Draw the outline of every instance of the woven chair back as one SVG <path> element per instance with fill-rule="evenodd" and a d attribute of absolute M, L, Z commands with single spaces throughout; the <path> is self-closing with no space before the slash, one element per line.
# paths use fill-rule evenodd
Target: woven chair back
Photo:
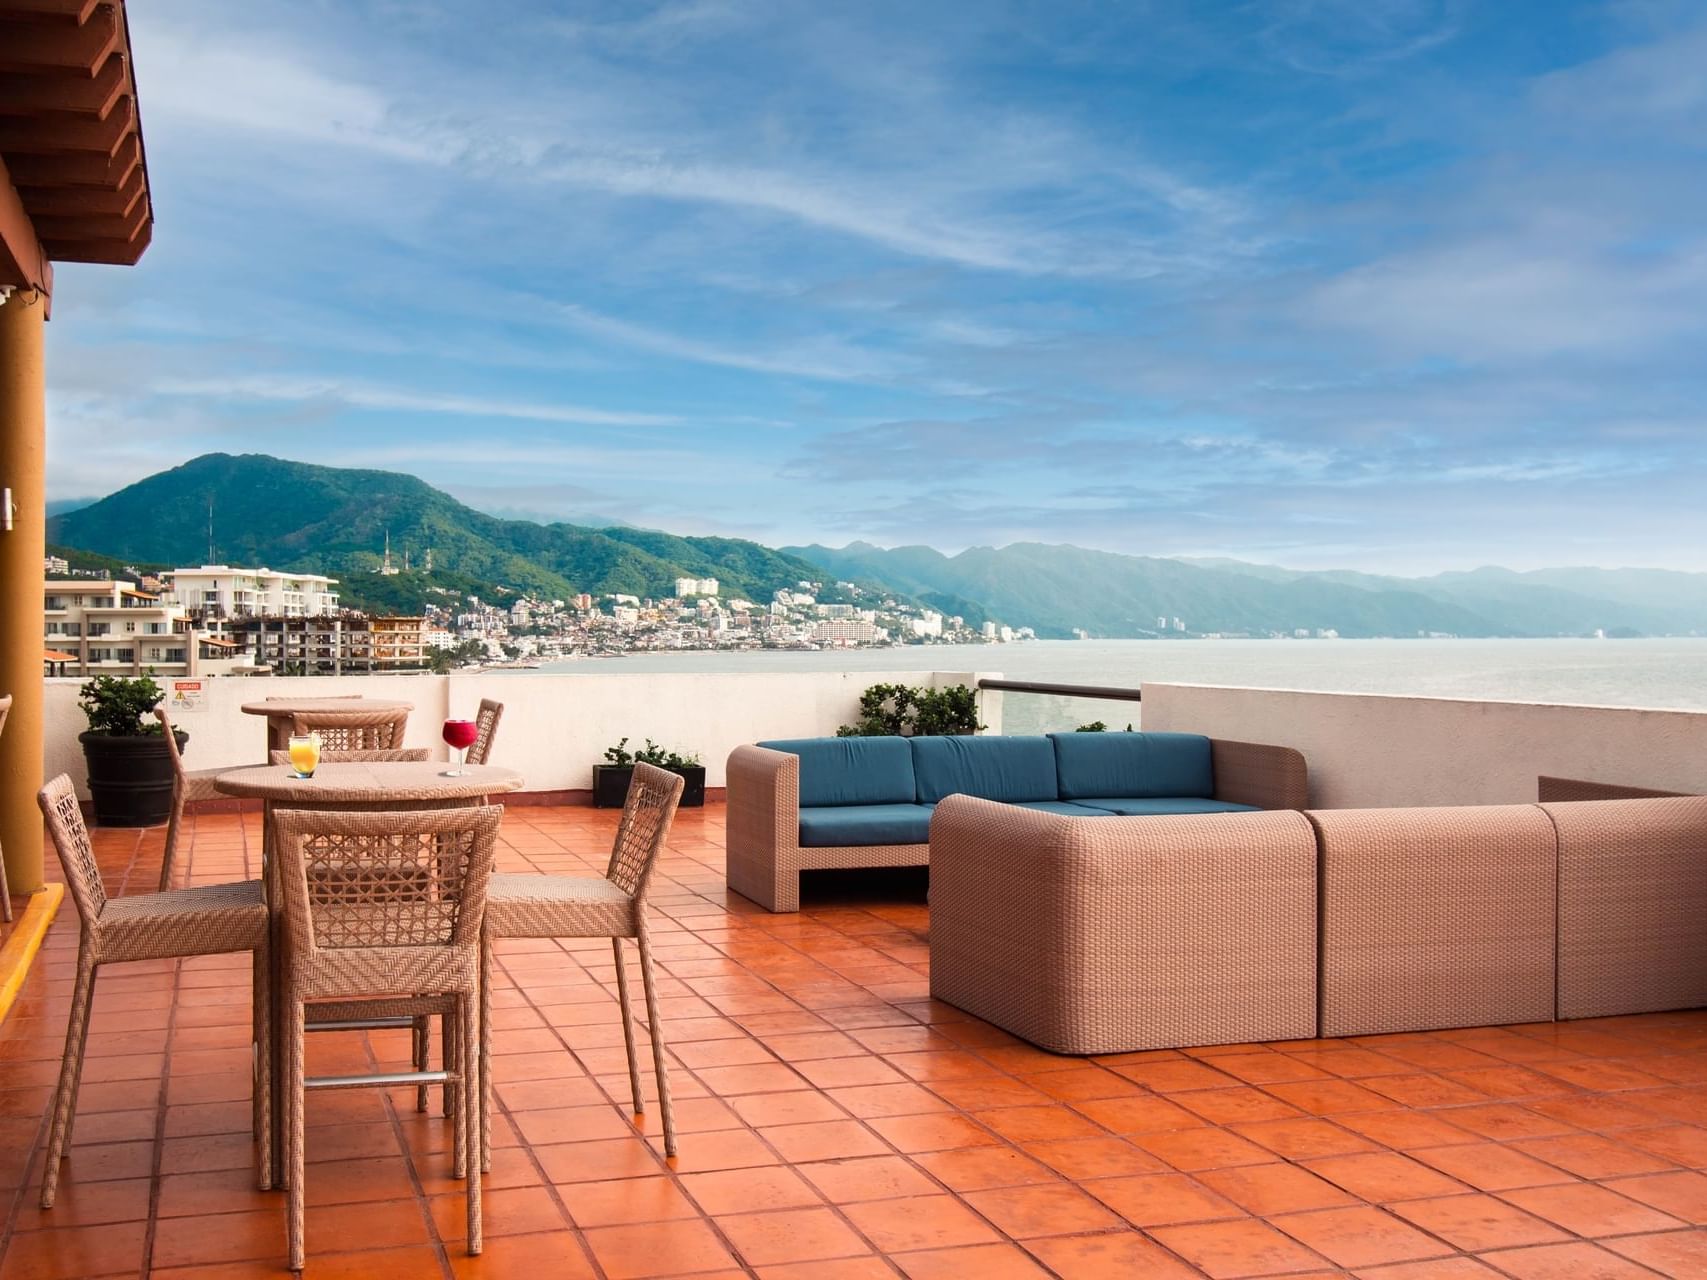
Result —
<path fill-rule="evenodd" d="M 427 748 L 396 748 L 372 750 L 322 750 L 319 759 L 320 763 L 373 763 L 426 762 L 431 758 Z M 289 750 L 271 750 L 268 755 L 272 765 L 292 765 Z"/>
<path fill-rule="evenodd" d="M 173 727 L 164 705 L 155 707 L 154 714 L 160 725 L 168 746 L 168 751 L 172 764 L 174 774 L 181 780 L 185 772 L 185 767 Z"/>
<path fill-rule="evenodd" d="M 73 785 L 68 775 L 61 774 L 49 781 L 41 790 L 37 798 L 74 901 L 85 928 L 93 928 L 107 901 L 104 885 Z"/>
<path fill-rule="evenodd" d="M 646 763 L 636 763 L 607 872 L 607 879 L 636 900 L 644 898 L 658 858 L 671 826 L 684 786 L 684 779 L 679 775 Z"/>
<path fill-rule="evenodd" d="M 484 765 L 488 763 L 498 725 L 504 709 L 504 704 L 488 698 L 481 700 L 476 717 L 478 739 L 466 754 L 466 764 Z"/>
<path fill-rule="evenodd" d="M 275 832 L 284 896 L 285 928 L 290 949 L 299 953 L 382 948 L 472 947 L 477 944 L 502 810 L 498 805 L 471 808 L 357 813 L 330 811 L 281 810 L 275 813 Z"/>
<path fill-rule="evenodd" d="M 293 718 L 293 734 L 318 733 L 324 750 L 362 750 L 393 749 L 401 747 L 409 714 L 407 710 L 382 710 L 318 711 L 310 713 L 297 713 Z"/>

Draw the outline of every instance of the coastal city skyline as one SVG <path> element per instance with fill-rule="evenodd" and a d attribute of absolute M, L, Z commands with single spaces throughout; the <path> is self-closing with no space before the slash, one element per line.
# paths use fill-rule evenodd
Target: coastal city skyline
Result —
<path fill-rule="evenodd" d="M 458 5 L 223 8 L 166 0 L 131 14 L 150 158 L 164 213 L 148 258 L 127 274 L 71 264 L 50 337 L 51 497 L 93 497 L 208 449 L 281 451 L 314 462 L 410 469 L 484 511 L 791 542 L 927 543 L 943 550 L 1034 540 L 1157 555 L 1228 555 L 1295 566 L 1422 573 L 1487 563 L 1702 566 L 1707 439 L 1699 421 L 1703 185 L 1695 158 L 1707 28 L 1698 7 L 1663 3 L 1470 6 L 1450 0 L 1261 0 L 1253 4 L 768 7 L 746 0 L 516 7 L 497 25 Z"/>

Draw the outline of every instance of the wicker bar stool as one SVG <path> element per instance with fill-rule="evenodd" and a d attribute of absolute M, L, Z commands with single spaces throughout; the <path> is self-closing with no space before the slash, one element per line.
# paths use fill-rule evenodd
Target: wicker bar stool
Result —
<path fill-rule="evenodd" d="M 324 749 L 337 750 L 355 750 L 396 749 L 402 746 L 409 713 L 405 710 L 331 710 L 307 713 L 298 711 L 293 718 L 293 734 L 299 736 L 318 732 Z"/>
<path fill-rule="evenodd" d="M 635 768 L 605 877 L 513 874 L 493 875 L 488 893 L 484 934 L 481 1035 L 481 1167 L 489 1168 L 491 1131 L 490 1022 L 492 944 L 495 940 L 529 938 L 610 938 L 612 943 L 634 1109 L 644 1111 L 623 943 L 628 937 L 637 941 L 667 1155 L 676 1155 L 676 1138 L 648 931 L 646 897 L 655 866 L 670 829 L 685 783 L 681 776 L 641 762 Z"/>
<path fill-rule="evenodd" d="M 397 748 L 391 749 L 357 750 L 322 750 L 319 760 L 321 764 L 350 763 L 424 762 L 430 760 L 430 751 L 426 748 Z M 269 763 L 276 765 L 292 765 L 289 750 L 276 750 L 269 751 Z"/>
<path fill-rule="evenodd" d="M 270 1188 L 272 1164 L 268 1064 L 270 1059 L 269 914 L 261 881 L 246 881 L 108 899 L 71 781 L 62 773 L 43 788 L 37 796 L 81 923 L 76 980 L 43 1177 L 41 1207 L 52 1208 L 56 1194 L 60 1163 L 71 1140 L 96 977 L 101 965 L 119 962 L 189 957 L 247 951 L 253 953 L 253 1034 L 256 1047 L 253 1113 L 260 1189 Z"/>
<path fill-rule="evenodd" d="M 154 713 L 162 728 L 172 763 L 174 778 L 171 808 L 158 889 L 164 891 L 170 888 L 176 849 L 182 826 L 186 803 L 222 798 L 212 782 L 225 768 L 191 770 L 186 768 L 166 708 L 161 704 Z"/>
<path fill-rule="evenodd" d="M 10 923 L 13 919 L 13 911 L 10 899 L 10 893 L 5 870 L 3 851 L 0 851 L 0 919 Z M 3 733 L 5 722 L 13 701 L 11 694 L 0 698 L 0 733 Z"/>
<path fill-rule="evenodd" d="M 478 1042 L 481 925 L 502 809 L 485 805 L 478 808 L 373 812 L 278 810 L 273 817 L 284 917 L 283 992 L 289 1267 L 301 1271 L 305 1258 L 304 1104 L 306 1090 L 453 1083 L 453 1173 L 467 1179 L 468 1253 L 482 1251 L 480 1180 L 477 1125 L 480 1108 Z M 322 1023 L 391 1016 L 451 1015 L 458 1031 L 447 1041 L 443 1071 L 305 1078 L 304 1043 L 309 1013 Z"/>
<path fill-rule="evenodd" d="M 478 735 L 475 744 L 466 752 L 465 764 L 483 765 L 488 763 L 499 722 L 505 709 L 503 704 L 490 698 L 481 700 L 476 717 Z"/>

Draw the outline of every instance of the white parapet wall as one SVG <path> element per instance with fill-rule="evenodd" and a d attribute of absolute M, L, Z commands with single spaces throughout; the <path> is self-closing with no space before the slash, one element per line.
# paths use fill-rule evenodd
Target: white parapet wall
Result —
<path fill-rule="evenodd" d="M 1707 794 L 1707 712 L 1146 683 L 1143 687 L 1143 726 L 1146 730 L 1198 732 L 1215 737 L 1296 747 L 1307 758 L 1312 805 L 1323 808 L 1476 805 L 1535 801 L 1537 776 L 1548 775 Z"/>
<path fill-rule="evenodd" d="M 830 735 L 855 718 L 860 694 L 871 684 L 888 683 L 945 687 L 996 677 L 998 673 L 861 671 L 804 673 L 504 673 L 286 678 L 209 677 L 173 717 L 189 738 L 185 765 L 194 769 L 260 763 L 265 755 L 265 721 L 241 711 L 241 705 L 283 695 L 324 696 L 355 694 L 413 702 L 405 746 L 432 748 L 436 759 L 447 756 L 439 731 L 447 716 L 472 718 L 482 698 L 491 697 L 506 705 L 492 762 L 522 771 L 529 792 L 586 790 L 605 749 L 626 736 L 631 751 L 650 737 L 665 748 L 698 756 L 707 767 L 707 786 L 723 787 L 727 755 L 735 746 L 764 739 Z M 79 679 L 53 679 L 46 682 L 44 778 L 68 772 L 85 795 L 85 767 L 78 736 L 87 726 L 78 702 Z M 1001 694 L 993 691 L 980 694 L 980 715 L 989 733 L 1001 732 Z"/>

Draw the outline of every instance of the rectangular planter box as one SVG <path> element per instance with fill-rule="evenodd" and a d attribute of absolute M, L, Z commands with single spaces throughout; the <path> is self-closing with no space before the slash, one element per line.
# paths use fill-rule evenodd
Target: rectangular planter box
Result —
<path fill-rule="evenodd" d="M 632 766 L 595 765 L 593 772 L 593 801 L 596 808 L 621 808 L 625 802 L 633 771 Z M 684 777 L 684 788 L 680 802 L 680 807 L 704 807 L 706 771 L 704 766 L 691 766 L 668 770 Z"/>

